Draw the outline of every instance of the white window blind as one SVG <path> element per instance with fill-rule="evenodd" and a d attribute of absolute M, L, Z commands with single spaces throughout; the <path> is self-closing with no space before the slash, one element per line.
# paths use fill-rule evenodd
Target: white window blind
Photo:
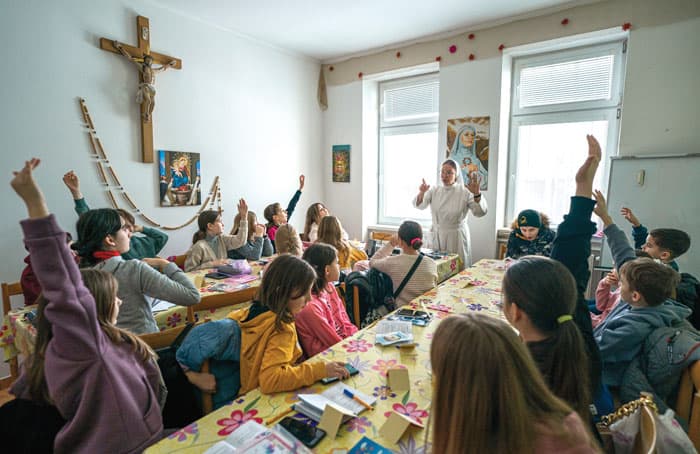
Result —
<path fill-rule="evenodd" d="M 582 59 L 552 64 L 523 68 L 520 73 L 519 86 L 519 107 L 521 108 L 579 102 L 602 100 L 610 100 L 612 95 L 614 60 L 614 55 L 606 55 L 597 57 Z"/>
<path fill-rule="evenodd" d="M 439 82 L 436 80 L 405 86 L 388 87 L 382 91 L 383 99 L 382 124 L 388 124 L 398 122 L 415 121 L 437 119 L 439 108 Z"/>

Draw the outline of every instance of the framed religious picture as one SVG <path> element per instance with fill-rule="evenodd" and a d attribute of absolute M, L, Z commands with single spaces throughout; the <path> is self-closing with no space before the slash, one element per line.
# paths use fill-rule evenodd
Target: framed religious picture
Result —
<path fill-rule="evenodd" d="M 332 182 L 350 182 L 350 155 L 351 145 L 332 145 Z"/>
<path fill-rule="evenodd" d="M 201 185 L 200 162 L 200 154 L 187 152 L 176 151 L 158 150 L 160 202 L 160 207 L 189 206 L 197 206 L 201 204 Z"/>
<path fill-rule="evenodd" d="M 470 175 L 476 175 L 480 180 L 480 190 L 487 190 L 488 184 L 489 139 L 490 117 L 466 117 L 457 119 L 450 119 L 447 123 L 447 158 L 455 160 L 461 170 L 463 182 L 468 182 Z"/>

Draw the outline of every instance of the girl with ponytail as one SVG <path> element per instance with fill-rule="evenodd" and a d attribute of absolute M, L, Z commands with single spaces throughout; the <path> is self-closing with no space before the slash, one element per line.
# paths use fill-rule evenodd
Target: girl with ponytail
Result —
<path fill-rule="evenodd" d="M 431 258 L 423 256 L 419 252 L 423 244 L 423 235 L 421 226 L 417 222 L 408 220 L 402 223 L 396 235 L 379 250 L 374 254 L 370 261 L 370 267 L 383 272 L 391 277 L 395 291 L 396 291 L 419 257 L 422 257 L 421 262 L 401 292 L 396 298 L 397 307 L 408 304 L 411 300 L 436 286 L 437 282 L 437 266 Z M 398 246 L 403 252 L 398 255 L 392 255 L 392 250 Z"/>

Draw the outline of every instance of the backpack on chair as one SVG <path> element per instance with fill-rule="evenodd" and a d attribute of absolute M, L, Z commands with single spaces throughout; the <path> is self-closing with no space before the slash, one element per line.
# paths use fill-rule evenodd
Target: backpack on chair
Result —
<path fill-rule="evenodd" d="M 386 274 L 375 269 L 371 269 L 366 271 L 356 271 L 349 274 L 345 279 L 346 289 L 346 309 L 352 322 L 356 324 L 354 317 L 353 307 L 354 301 L 354 293 L 353 288 L 357 286 L 359 298 L 359 304 L 360 326 L 364 327 L 392 311 L 396 308 L 393 293 L 393 283 L 390 277 Z"/>

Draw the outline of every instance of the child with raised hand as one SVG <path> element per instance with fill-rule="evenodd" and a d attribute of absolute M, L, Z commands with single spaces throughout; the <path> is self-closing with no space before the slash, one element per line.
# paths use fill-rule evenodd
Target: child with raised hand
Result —
<path fill-rule="evenodd" d="M 293 213 L 303 190 L 305 182 L 305 176 L 300 174 L 299 181 L 299 188 L 295 193 L 289 202 L 286 210 L 283 210 L 281 205 L 278 203 L 274 203 L 267 206 L 264 210 L 264 216 L 267 221 L 266 227 L 267 229 L 267 234 L 271 241 L 274 243 L 276 232 L 279 226 L 286 224 Z"/>
<path fill-rule="evenodd" d="M 14 389 L 17 394 L 53 403 L 67 421 L 56 437 L 54 446 L 55 452 L 139 452 L 159 439 L 163 430 L 160 404 L 163 400 L 160 375 L 152 350 L 135 336 L 114 326 L 121 302 L 117 295 L 117 283 L 109 274 L 88 269 L 81 274 L 66 243 L 65 234 L 47 208 L 44 197 L 33 177 L 33 171 L 39 164 L 39 159 L 31 159 L 20 172 L 15 172 L 11 185 L 26 205 L 30 219 L 21 222 L 27 246 L 43 291 L 39 305 L 36 353 L 29 362 L 29 368 L 18 381 Z"/>
<path fill-rule="evenodd" d="M 337 251 L 341 270 L 345 270 L 352 269 L 356 262 L 365 260 L 369 260 L 367 254 L 351 245 L 347 240 L 343 239 L 342 233 L 343 229 L 339 219 L 334 216 L 324 216 L 321 222 L 319 229 L 317 242 L 329 244 L 335 247 Z"/>
<path fill-rule="evenodd" d="M 124 260 L 122 255 L 129 250 L 131 232 L 123 219 L 115 209 L 95 209 L 82 214 L 77 223 L 78 240 L 71 246 L 81 258 L 81 267 L 92 267 L 113 274 L 119 284 L 118 294 L 123 303 L 116 325 L 137 334 L 153 333 L 159 331 L 151 310 L 152 298 L 168 301 L 174 304 L 186 306 L 197 304 L 201 298 L 198 290 L 187 276 L 173 263 L 161 258 L 145 258 L 141 260 Z"/>
<path fill-rule="evenodd" d="M 344 378 L 349 375 L 342 362 L 309 361 L 297 364 L 303 354 L 299 346 L 295 322 L 295 318 L 311 298 L 311 291 L 316 279 L 316 274 L 311 266 L 300 258 L 290 255 L 284 254 L 279 256 L 269 264 L 264 274 L 257 296 L 250 307 L 232 312 L 228 317 L 239 322 L 241 335 L 240 362 L 240 371 L 241 393 L 245 393 L 259 386 L 263 394 L 293 390 L 310 385 L 324 377 L 333 377 Z"/>
<path fill-rule="evenodd" d="M 620 278 L 621 300 L 608 316 L 594 331 L 595 339 L 598 343 L 603 364 L 603 381 L 606 385 L 617 387 L 621 386 L 623 375 L 630 364 L 640 352 L 643 342 L 654 329 L 665 326 L 671 326 L 687 318 L 691 312 L 689 308 L 670 299 L 679 279 L 678 274 L 672 268 L 647 258 L 635 258 L 635 253 L 623 231 L 614 224 L 608 212 L 605 199 L 601 191 L 595 191 L 596 205 L 595 212 L 603 222 L 605 234 Z"/>
<path fill-rule="evenodd" d="M 622 216 L 633 225 L 633 237 L 636 250 L 641 249 L 652 258 L 658 260 L 674 269 L 677 273 L 679 269 L 675 259 L 684 254 L 690 247 L 691 241 L 689 235 L 682 230 L 670 228 L 657 228 L 648 232 L 647 228 L 642 225 L 630 208 L 624 207 L 620 209 Z"/>
<path fill-rule="evenodd" d="M 247 218 L 248 208 L 244 199 L 240 199 L 238 205 L 238 213 L 240 217 L 239 229 L 236 235 L 230 235 L 224 234 L 224 226 L 220 212 L 212 210 L 205 210 L 198 216 L 198 230 L 193 236 L 193 245 L 187 253 L 187 257 L 185 261 L 185 272 L 225 265 L 228 261 L 228 250 L 237 249 L 245 245 L 247 241 L 249 227 Z"/>
<path fill-rule="evenodd" d="M 590 252 L 590 237 L 596 231 L 591 219 L 594 202 L 591 198 L 592 184 L 601 156 L 600 148 L 595 138 L 588 135 L 588 157 L 576 174 L 576 195 L 572 197 L 570 211 L 561 224 L 553 246 L 551 258 L 536 256 L 525 256 L 512 263 L 504 275 L 502 290 L 504 314 L 508 320 L 520 333 L 551 391 L 574 408 L 587 424 L 591 419 L 589 407 L 599 388 L 600 378 L 600 363 L 598 350 L 592 335 L 591 321 L 587 305 L 583 296 L 589 278 L 588 259 Z M 607 413 L 608 408 L 599 408 L 601 414 Z"/>
<path fill-rule="evenodd" d="M 247 219 L 248 223 L 248 235 L 247 242 L 238 248 L 229 250 L 227 256 L 231 259 L 235 259 L 258 260 L 262 257 L 266 257 L 271 256 L 274 252 L 274 248 L 269 238 L 266 234 L 264 225 L 258 224 L 256 215 L 253 211 L 248 211 Z M 229 235 L 237 235 L 240 228 L 241 215 L 237 214 L 234 218 L 233 227 Z"/>
<path fill-rule="evenodd" d="M 312 266 L 317 276 L 312 288 L 310 301 L 295 318 L 295 323 L 302 347 L 307 357 L 312 357 L 357 332 L 357 327 L 350 322 L 344 302 L 339 296 L 334 284 L 339 279 L 340 271 L 336 250 L 333 246 L 321 243 L 315 243 L 305 250 L 302 259 Z"/>
<path fill-rule="evenodd" d="M 419 251 L 423 244 L 423 238 L 422 227 L 416 221 L 404 221 L 400 226 L 396 235 L 380 249 L 376 252 L 370 260 L 370 267 L 385 273 L 392 279 L 394 292 L 399 290 L 401 284 L 421 256 L 421 260 L 410 279 L 405 283 L 402 290 L 396 297 L 396 305 L 401 306 L 405 305 L 418 296 L 433 288 L 437 285 L 437 266 L 431 258 L 422 255 Z M 391 255 L 394 247 L 401 247 L 402 253 L 398 255 Z"/>
<path fill-rule="evenodd" d="M 552 245 L 555 235 L 553 231 L 549 228 L 549 218 L 544 214 L 531 209 L 527 209 L 520 212 L 511 225 L 512 229 L 508 239 L 506 252 L 505 256 L 515 259 L 525 255 L 533 255 L 550 256 Z"/>
<path fill-rule="evenodd" d="M 134 216 L 125 210 L 121 209 L 116 209 L 119 213 L 132 233 L 130 240 L 130 249 L 122 255 L 125 260 L 157 257 L 158 253 L 163 249 L 168 240 L 168 235 L 156 229 L 151 228 L 136 224 Z M 90 210 L 90 209 L 81 192 L 79 178 L 72 170 L 63 175 L 63 181 L 73 196 L 76 212 L 79 216 Z M 137 232 L 140 235 L 132 235 Z"/>
<path fill-rule="evenodd" d="M 432 434 L 432 452 L 444 454 L 485 453 L 595 453 L 599 451 L 578 414 L 548 389 L 525 347 L 511 327 L 501 320 L 481 314 L 471 313 L 451 316 L 441 321 L 434 334 L 430 350 L 433 389 L 432 412 L 426 433 L 426 441 Z"/>

